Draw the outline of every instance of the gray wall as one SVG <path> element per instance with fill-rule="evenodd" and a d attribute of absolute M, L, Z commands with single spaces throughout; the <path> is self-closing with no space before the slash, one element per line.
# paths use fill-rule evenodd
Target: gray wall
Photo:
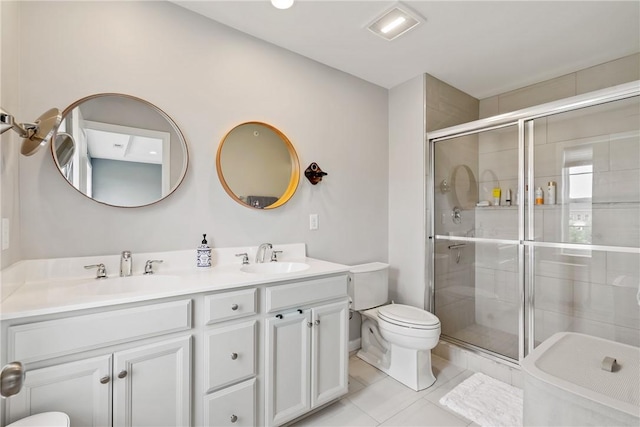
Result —
<path fill-rule="evenodd" d="M 19 260 L 21 256 L 19 206 L 20 208 L 19 174 L 20 138 L 13 130 L 0 135 L 0 216 L 9 220 L 10 226 L 10 244 L 8 249 L 0 251 L 0 268 L 3 268 Z M 27 118 L 20 115 L 19 106 L 19 84 L 20 79 L 19 58 L 20 53 L 19 32 L 19 8 L 17 3 L 0 1 L 0 51 L 2 55 L 0 59 L 0 105 L 9 113 L 13 114 L 18 122 L 26 122 L 34 120 L 37 116 Z M 44 113 L 43 109 L 38 115 Z"/>
<path fill-rule="evenodd" d="M 20 219 L 22 223 L 22 258 L 41 258 L 119 253 L 124 248 L 137 252 L 196 248 L 205 232 L 214 246 L 223 247 L 271 243 L 306 242 L 309 256 L 350 264 L 387 260 L 388 236 L 388 107 L 386 90 L 218 24 L 172 4 L 163 2 L 21 2 L 19 38 L 21 42 L 20 71 L 21 117 L 34 117 L 52 106 L 63 108 L 86 95 L 103 92 L 122 92 L 146 99 L 171 115 L 186 136 L 190 152 L 190 165 L 183 185 L 167 199 L 149 207 L 122 209 L 99 205 L 70 188 L 54 168 L 49 150 L 44 150 L 29 158 L 20 158 Z M 224 191 L 215 172 L 215 154 L 222 137 L 237 124 L 252 120 L 270 123 L 285 133 L 297 150 L 302 168 L 315 161 L 330 174 L 314 187 L 303 176 L 295 196 L 281 208 L 270 211 L 252 210 L 234 202 Z M 319 231 L 308 231 L 310 213 L 319 213 Z"/>
<path fill-rule="evenodd" d="M 426 170 L 424 143 L 423 143 L 425 124 L 424 102 L 425 90 L 425 76 L 421 75 L 391 89 L 389 95 L 389 226 L 390 298 L 397 302 L 423 307 L 425 287 L 424 283 L 425 267 L 425 205 L 424 182 Z"/>

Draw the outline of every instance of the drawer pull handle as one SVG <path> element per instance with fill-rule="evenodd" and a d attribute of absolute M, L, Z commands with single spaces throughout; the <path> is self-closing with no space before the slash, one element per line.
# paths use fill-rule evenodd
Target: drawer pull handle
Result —
<path fill-rule="evenodd" d="M 236 360 L 238 358 L 238 354 L 234 352 L 235 353 L 231 353 L 231 358 L 232 360 Z"/>
<path fill-rule="evenodd" d="M 277 317 L 275 318 L 282 319 L 283 319 L 283 315 L 279 314 L 275 316 Z"/>
<path fill-rule="evenodd" d="M 122 379 L 126 377 L 128 373 L 126 370 L 121 371 L 118 375 L 118 378 Z"/>
<path fill-rule="evenodd" d="M 303 314 L 303 310 L 301 309 L 296 310 L 300 313 L 298 314 Z"/>
<path fill-rule="evenodd" d="M 238 418 L 236 415 L 232 415 L 230 418 L 230 421 L 233 423 L 237 422 Z"/>
<path fill-rule="evenodd" d="M 105 376 L 101 378 L 100 377 L 100 382 L 101 384 L 105 384 L 109 383 L 110 379 L 110 377 L 109 376 Z"/>
<path fill-rule="evenodd" d="M 231 307 L 232 310 L 235 311 L 239 308 L 238 304 L 233 304 Z"/>

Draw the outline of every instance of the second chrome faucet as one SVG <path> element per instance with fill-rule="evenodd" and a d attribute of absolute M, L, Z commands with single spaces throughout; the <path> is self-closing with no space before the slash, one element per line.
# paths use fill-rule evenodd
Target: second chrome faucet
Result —
<path fill-rule="evenodd" d="M 272 249 L 273 248 L 271 243 L 262 243 L 258 248 L 256 252 L 255 262 L 258 263 L 264 263 L 266 256 L 267 251 Z"/>
<path fill-rule="evenodd" d="M 132 264 L 133 264 L 131 251 L 123 251 L 121 255 L 120 264 L 120 277 L 127 277 L 132 275 Z"/>

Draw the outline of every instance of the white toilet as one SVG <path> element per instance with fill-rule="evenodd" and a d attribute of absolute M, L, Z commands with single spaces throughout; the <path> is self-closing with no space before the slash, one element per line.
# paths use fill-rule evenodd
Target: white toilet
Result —
<path fill-rule="evenodd" d="M 352 303 L 352 309 L 362 315 L 361 346 L 357 356 L 407 386 L 417 391 L 424 389 L 432 385 L 436 380 L 431 368 L 431 349 L 437 345 L 441 330 L 439 319 L 430 312 L 407 305 L 388 303 L 388 265 L 383 263 L 371 263 L 354 266 L 350 269 L 349 276 L 348 290 Z"/>

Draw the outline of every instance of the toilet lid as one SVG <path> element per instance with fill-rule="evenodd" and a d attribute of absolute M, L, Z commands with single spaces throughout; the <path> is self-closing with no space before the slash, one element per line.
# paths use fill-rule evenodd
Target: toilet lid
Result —
<path fill-rule="evenodd" d="M 439 325 L 440 323 L 438 318 L 430 312 L 411 306 L 400 304 L 390 304 L 379 308 L 378 315 L 381 319 L 397 324 L 418 328 L 431 328 Z"/>
<path fill-rule="evenodd" d="M 67 414 L 60 412 L 46 412 L 29 416 L 21 419 L 11 424 L 7 425 L 7 427 L 67 427 L 71 424 Z"/>

